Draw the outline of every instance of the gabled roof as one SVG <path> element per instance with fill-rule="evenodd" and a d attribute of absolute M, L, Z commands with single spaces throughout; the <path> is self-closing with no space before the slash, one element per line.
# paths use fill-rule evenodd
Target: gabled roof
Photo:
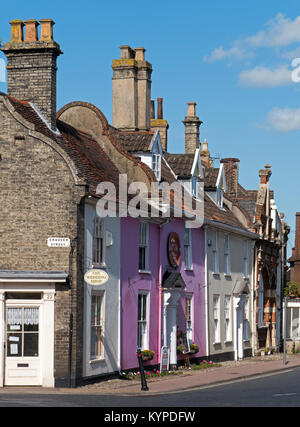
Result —
<path fill-rule="evenodd" d="M 179 179 L 180 178 L 190 178 L 194 162 L 195 156 L 195 154 L 177 154 L 165 153 L 165 157 L 168 163 L 173 170 Z"/>
<path fill-rule="evenodd" d="M 204 197 L 204 215 L 206 220 L 215 221 L 222 224 L 227 224 L 240 229 L 246 230 L 245 228 L 235 216 L 227 207 L 225 203 L 222 208 L 218 207 L 209 197 L 205 192 Z"/>
<path fill-rule="evenodd" d="M 119 171 L 113 162 L 109 158 L 92 136 L 84 132 L 74 128 L 68 124 L 58 120 L 57 122 L 57 126 L 62 135 L 59 141 L 71 157 L 76 165 L 80 175 L 86 179 L 90 186 L 90 191 L 95 194 L 97 185 L 104 181 L 112 182 L 117 189 L 119 186 Z"/>
<path fill-rule="evenodd" d="M 92 136 L 57 119 L 57 127 L 59 132 L 54 132 L 49 129 L 47 125 L 42 119 L 29 102 L 23 101 L 7 96 L 14 108 L 25 120 L 34 125 L 34 129 L 38 132 L 54 141 L 71 159 L 76 166 L 78 177 L 83 178 L 90 187 L 90 192 L 95 194 L 97 185 L 101 182 L 106 181 L 113 182 L 118 189 L 119 171 L 113 162 L 109 158 Z"/>

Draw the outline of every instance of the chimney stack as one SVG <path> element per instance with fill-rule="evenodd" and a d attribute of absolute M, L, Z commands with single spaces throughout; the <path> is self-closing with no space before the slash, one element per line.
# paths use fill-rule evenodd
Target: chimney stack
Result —
<path fill-rule="evenodd" d="M 183 122 L 185 126 L 185 152 L 188 154 L 195 153 L 196 149 L 200 148 L 200 138 L 199 140 L 200 132 L 200 127 L 202 123 L 196 115 L 196 102 L 188 102 L 188 111 L 184 121 Z"/>
<path fill-rule="evenodd" d="M 155 120 L 155 113 L 153 119 L 151 119 L 151 130 L 154 132 L 158 130 L 159 132 L 162 146 L 162 150 L 167 153 L 167 133 L 169 126 L 168 122 L 163 118 L 163 98 L 157 98 L 157 117 Z"/>
<path fill-rule="evenodd" d="M 265 169 L 259 171 L 259 175 L 261 183 L 262 184 L 266 184 L 268 183 L 270 178 L 272 174 L 271 169 L 271 165 L 267 164 L 265 167 Z"/>
<path fill-rule="evenodd" d="M 228 194 L 233 196 L 237 196 L 238 189 L 239 171 L 239 164 L 240 160 L 235 158 L 228 158 L 226 159 L 222 159 L 220 163 L 224 164 L 224 170 L 226 182 L 227 192 Z"/>
<path fill-rule="evenodd" d="M 131 49 L 131 46 L 120 46 L 121 52 L 121 58 L 113 61 L 112 67 L 113 69 L 113 98 L 112 102 L 113 106 L 113 126 L 121 130 L 130 131 L 138 131 L 136 130 L 146 131 L 150 131 L 151 109 L 151 81 L 152 67 L 150 63 L 145 60 L 145 49 L 141 48 Z"/>
<path fill-rule="evenodd" d="M 36 20 L 32 19 L 24 22 L 17 20 L 11 21 L 11 41 L 4 44 L 2 50 L 7 58 L 7 89 L 8 95 L 20 100 L 32 102 L 42 114 L 53 130 L 56 130 L 56 87 L 57 57 L 62 53 L 59 46 L 53 39 L 53 29 L 54 22 L 50 19 L 40 20 L 41 28 L 41 37 L 39 41 L 37 28 L 38 29 L 39 24 Z M 23 28 L 25 24 L 25 41 L 23 37 Z"/>

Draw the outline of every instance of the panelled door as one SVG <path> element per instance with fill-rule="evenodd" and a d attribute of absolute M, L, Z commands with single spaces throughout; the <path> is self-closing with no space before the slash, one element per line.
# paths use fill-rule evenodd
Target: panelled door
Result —
<path fill-rule="evenodd" d="M 36 302 L 23 302 L 7 301 L 6 308 L 6 346 L 5 369 L 5 386 L 37 386 L 41 385 L 41 339 L 40 335 L 41 329 L 41 312 L 42 306 Z"/>

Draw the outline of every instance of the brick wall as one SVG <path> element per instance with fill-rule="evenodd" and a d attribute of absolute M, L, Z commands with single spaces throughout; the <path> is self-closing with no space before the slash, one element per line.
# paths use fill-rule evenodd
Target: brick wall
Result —
<path fill-rule="evenodd" d="M 82 230 L 83 224 L 83 211 L 80 205 L 81 195 L 75 184 L 69 167 L 57 151 L 41 140 L 29 136 L 29 131 L 9 113 L 2 101 L 4 97 L 0 97 L 0 121 L 1 125 L 0 140 L 0 245 L 0 270 L 32 270 L 55 271 L 62 270 L 71 272 L 71 286 L 56 284 L 55 319 L 55 378 L 65 381 L 68 373 L 69 321 L 72 309 L 74 321 L 72 361 L 73 377 L 81 374 L 82 344 L 82 336 L 83 278 L 80 254 L 83 248 Z M 47 237 L 69 237 L 73 243 L 74 249 L 48 248 Z"/>

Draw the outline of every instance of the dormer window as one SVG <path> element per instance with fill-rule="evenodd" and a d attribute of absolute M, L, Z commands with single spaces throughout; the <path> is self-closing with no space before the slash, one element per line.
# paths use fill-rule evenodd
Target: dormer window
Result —
<path fill-rule="evenodd" d="M 223 190 L 221 188 L 217 188 L 216 193 L 216 195 L 217 203 L 219 207 L 223 207 Z"/>
<path fill-rule="evenodd" d="M 193 197 L 198 197 L 198 181 L 197 177 L 193 176 L 195 177 L 192 177 L 192 193 Z"/>
<path fill-rule="evenodd" d="M 156 153 L 153 153 L 152 156 L 152 169 L 156 177 L 157 181 L 160 181 L 161 179 L 161 155 Z"/>

